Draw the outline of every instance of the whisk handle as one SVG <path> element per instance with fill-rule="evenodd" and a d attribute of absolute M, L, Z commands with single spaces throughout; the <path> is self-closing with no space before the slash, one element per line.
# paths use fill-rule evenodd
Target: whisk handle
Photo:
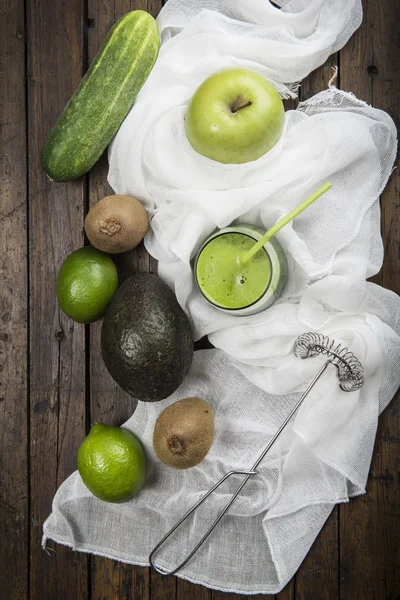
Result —
<path fill-rule="evenodd" d="M 223 516 L 231 506 L 233 502 L 240 492 L 243 487 L 251 476 L 258 472 L 254 470 L 234 470 L 227 473 L 194 504 L 190 509 L 168 532 L 153 549 L 149 556 L 149 563 L 156 571 L 163 575 L 173 575 L 187 563 L 202 545 L 214 529 Z M 175 569 L 169 571 L 155 565 L 153 558 L 155 554 L 164 543 L 193 512 L 227 479 L 235 474 L 247 476 L 242 482 L 211 526 L 204 535 L 199 542 L 183 562 L 178 565 Z"/>
<path fill-rule="evenodd" d="M 296 412 L 310 391 L 314 386 L 324 372 L 327 368 L 329 364 L 334 364 L 329 359 L 323 366 L 318 373 L 311 382 L 307 388 L 293 408 L 287 416 L 275 434 L 268 443 L 267 445 L 252 467 L 253 470 L 256 469 L 259 464 L 263 459 L 269 450 L 281 433 L 287 424 Z"/>

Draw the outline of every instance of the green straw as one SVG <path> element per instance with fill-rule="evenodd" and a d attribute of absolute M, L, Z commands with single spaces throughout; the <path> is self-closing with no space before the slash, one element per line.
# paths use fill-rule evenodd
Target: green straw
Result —
<path fill-rule="evenodd" d="M 265 244 L 269 240 L 281 229 L 291 221 L 332 187 L 331 182 L 326 182 L 307 198 L 285 216 L 268 230 L 259 241 L 254 244 L 243 256 L 240 260 L 241 264 L 247 263 Z"/>

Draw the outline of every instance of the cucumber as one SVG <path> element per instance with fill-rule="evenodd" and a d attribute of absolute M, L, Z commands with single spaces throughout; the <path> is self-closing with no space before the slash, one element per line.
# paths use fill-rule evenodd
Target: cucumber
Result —
<path fill-rule="evenodd" d="M 118 20 L 112 28 L 84 77 L 48 136 L 42 152 L 42 165 L 50 179 L 61 182 L 75 179 L 86 173 L 96 163 L 115 135 L 151 71 L 157 58 L 160 43 L 156 22 L 149 13 L 139 10 L 128 13 Z"/>

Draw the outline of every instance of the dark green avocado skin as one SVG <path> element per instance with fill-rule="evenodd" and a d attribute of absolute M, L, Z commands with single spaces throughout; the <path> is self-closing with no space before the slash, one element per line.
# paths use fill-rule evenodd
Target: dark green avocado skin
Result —
<path fill-rule="evenodd" d="M 172 290 L 159 278 L 151 274 L 141 273 L 128 278 L 117 291 L 104 317 L 101 334 L 101 345 L 103 360 L 110 374 L 120 387 L 137 399 L 148 402 L 161 400 L 169 396 L 180 386 L 190 367 L 193 356 L 193 341 L 190 324 L 185 314 L 179 305 Z"/>

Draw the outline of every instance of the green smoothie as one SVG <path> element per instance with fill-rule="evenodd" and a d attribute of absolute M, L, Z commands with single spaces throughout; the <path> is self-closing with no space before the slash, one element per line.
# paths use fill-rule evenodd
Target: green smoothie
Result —
<path fill-rule="evenodd" d="M 261 298 L 268 288 L 271 280 L 271 264 L 270 259 L 266 251 L 262 249 L 249 261 L 245 265 L 241 265 L 240 258 L 255 244 L 255 239 L 243 233 L 229 232 L 217 236 L 208 241 L 198 256 L 195 269 L 197 281 L 201 291 L 208 301 L 219 307 L 230 310 L 242 309 L 251 306 Z"/>

